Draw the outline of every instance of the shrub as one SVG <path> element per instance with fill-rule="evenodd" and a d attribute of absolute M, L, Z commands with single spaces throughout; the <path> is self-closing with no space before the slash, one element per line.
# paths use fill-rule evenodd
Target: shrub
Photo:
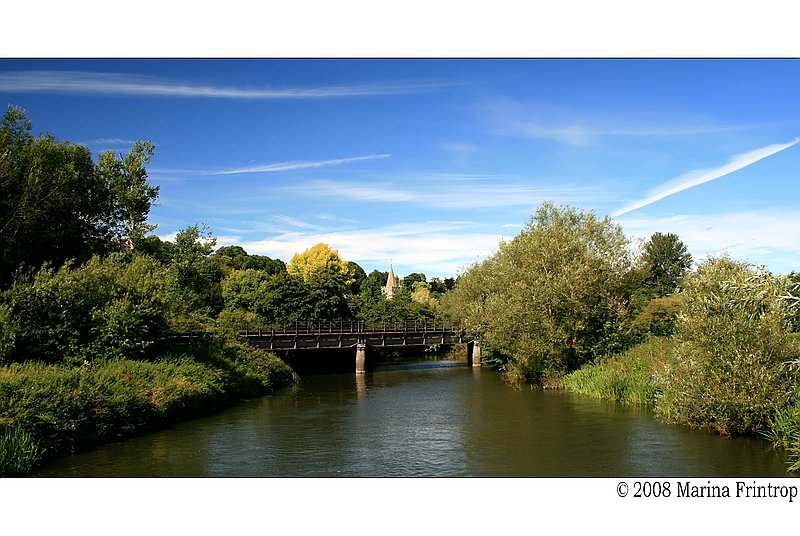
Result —
<path fill-rule="evenodd" d="M 96 257 L 81 267 L 66 265 L 57 270 L 46 266 L 34 274 L 18 277 L 5 297 L 6 303 L 0 307 L 0 356 L 4 362 L 36 360 L 52 363 L 79 364 L 84 360 L 98 357 L 142 359 L 151 358 L 167 333 L 169 320 L 181 307 L 164 268 L 148 257 L 136 257 L 131 260 L 120 254 L 101 259 Z"/>
<path fill-rule="evenodd" d="M 663 297 L 661 297 L 650 300 L 639 315 L 635 319 L 633 325 L 634 330 L 640 333 L 644 336 L 650 335 L 661 336 L 669 336 L 674 332 L 676 319 L 681 307 L 683 300 L 683 295 L 680 293 L 676 293 Z"/>
<path fill-rule="evenodd" d="M 676 324 L 676 351 L 660 379 L 659 386 L 663 392 L 656 404 L 656 412 L 668 422 L 715 430 L 722 434 L 756 434 L 766 429 L 774 413 L 792 403 L 791 377 L 784 363 L 798 355 L 798 343 L 790 334 L 789 323 L 791 312 L 786 296 L 786 281 L 763 270 L 723 258 L 705 262 L 686 283 L 683 305 Z"/>

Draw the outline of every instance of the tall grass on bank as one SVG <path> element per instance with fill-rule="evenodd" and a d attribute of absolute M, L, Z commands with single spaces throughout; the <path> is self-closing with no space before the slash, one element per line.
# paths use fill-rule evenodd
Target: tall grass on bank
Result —
<path fill-rule="evenodd" d="M 623 353 L 593 365 L 588 365 L 566 376 L 563 381 L 564 388 L 583 395 L 626 403 L 652 406 L 659 391 L 654 381 L 666 360 L 673 351 L 675 343 L 668 337 L 653 337 Z"/>
<path fill-rule="evenodd" d="M 39 447 L 30 434 L 18 428 L 14 428 L 0 431 L 0 477 L 23 475 L 31 471 L 39 461 L 40 455 Z"/>
<path fill-rule="evenodd" d="M 771 441 L 775 447 L 784 450 L 788 456 L 789 466 L 788 470 L 791 472 L 800 472 L 800 405 L 796 404 L 788 408 L 776 412 L 770 424 L 769 430 L 764 434 L 767 439 Z"/>
<path fill-rule="evenodd" d="M 109 441 L 129 437 L 179 421 L 207 414 L 239 400 L 261 395 L 298 381 L 295 373 L 284 363 L 272 354 L 234 343 L 228 343 L 165 356 L 151 362 L 128 360 L 96 360 L 87 366 L 77 367 L 38 363 L 16 363 L 0 368 L 0 427 L 10 429 L 24 429 L 38 446 L 42 459 L 75 452 Z"/>

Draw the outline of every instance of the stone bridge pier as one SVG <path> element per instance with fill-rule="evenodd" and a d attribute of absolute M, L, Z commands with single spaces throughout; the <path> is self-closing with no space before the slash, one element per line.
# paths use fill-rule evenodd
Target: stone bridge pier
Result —
<path fill-rule="evenodd" d="M 356 374 L 362 374 L 366 372 L 366 353 L 367 345 L 363 342 L 359 342 L 356 346 L 356 366 L 355 370 Z"/>
<path fill-rule="evenodd" d="M 467 343 L 467 366 L 480 367 L 481 365 L 481 350 L 480 343 L 479 339 L 475 339 Z"/>

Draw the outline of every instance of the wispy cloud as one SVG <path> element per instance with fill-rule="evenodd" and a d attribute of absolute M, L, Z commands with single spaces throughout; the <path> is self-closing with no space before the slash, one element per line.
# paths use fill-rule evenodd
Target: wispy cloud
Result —
<path fill-rule="evenodd" d="M 293 228 L 319 231 L 324 229 L 323 227 L 309 222 L 304 221 L 294 217 L 285 215 L 276 215 L 271 218 L 274 222 Z"/>
<path fill-rule="evenodd" d="M 595 201 L 609 196 L 601 185 L 585 186 L 560 186 L 531 184 L 487 177 L 481 181 L 470 175 L 461 180 L 449 175 L 445 181 L 424 176 L 382 183 L 378 182 L 365 183 L 324 180 L 315 180 L 286 186 L 285 191 L 310 196 L 336 197 L 352 201 L 369 202 L 406 203 L 445 209 L 478 208 L 486 209 L 519 206 L 534 207 L 547 199 L 560 203 Z"/>
<path fill-rule="evenodd" d="M 361 161 L 388 158 L 392 155 L 386 154 L 376 154 L 363 156 L 336 159 L 313 161 L 290 161 L 268 164 L 260 164 L 244 167 L 225 170 L 221 170 L 211 174 L 225 175 L 251 173 L 277 172 L 334 166 Z"/>
<path fill-rule="evenodd" d="M 374 154 L 371 155 L 323 160 L 305 161 L 286 161 L 274 163 L 266 163 L 234 168 L 222 169 L 160 169 L 158 168 L 151 170 L 156 173 L 171 174 L 202 175 L 210 176 L 244 174 L 251 173 L 271 173 L 336 166 L 355 162 L 388 158 L 392 155 L 386 154 Z"/>
<path fill-rule="evenodd" d="M 706 169 L 694 170 L 664 184 L 650 191 L 644 198 L 629 204 L 612 214 L 612 217 L 617 217 L 654 203 L 664 198 L 697 186 L 720 178 L 735 172 L 795 145 L 800 141 L 799 137 L 791 142 L 782 144 L 775 144 L 735 156 L 727 163 L 719 167 Z"/>
<path fill-rule="evenodd" d="M 0 73 L 0 91 L 18 93 L 96 94 L 174 97 L 190 97 L 236 99 L 310 99 L 356 97 L 418 93 L 440 89 L 444 85 L 433 82 L 404 82 L 306 87 L 253 87 L 223 87 L 188 83 L 179 81 L 117 73 L 101 73 L 91 72 L 34 70 Z"/>
<path fill-rule="evenodd" d="M 754 126 L 728 123 L 720 124 L 704 117 L 684 116 L 679 118 L 651 113 L 635 113 L 636 119 L 630 119 L 627 114 L 610 115 L 590 110 L 579 110 L 539 101 L 519 101 L 508 99 L 498 99 L 482 104 L 481 116 L 485 117 L 490 130 L 496 134 L 534 139 L 547 139 L 573 146 L 587 146 L 604 137 L 652 138 L 668 138 L 735 131 Z"/>
<path fill-rule="evenodd" d="M 103 138 L 99 139 L 81 141 L 77 142 L 78 144 L 88 146 L 130 146 L 134 144 L 137 140 L 130 140 L 118 138 Z"/>

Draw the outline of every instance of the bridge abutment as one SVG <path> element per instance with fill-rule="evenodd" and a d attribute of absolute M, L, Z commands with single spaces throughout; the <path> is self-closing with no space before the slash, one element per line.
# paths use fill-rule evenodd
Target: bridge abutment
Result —
<path fill-rule="evenodd" d="M 364 343 L 356 343 L 356 374 L 362 374 L 366 372 L 366 351 L 367 345 Z"/>
<path fill-rule="evenodd" d="M 467 362 L 468 366 L 479 367 L 481 366 L 481 349 L 479 340 L 477 339 L 467 343 Z"/>

